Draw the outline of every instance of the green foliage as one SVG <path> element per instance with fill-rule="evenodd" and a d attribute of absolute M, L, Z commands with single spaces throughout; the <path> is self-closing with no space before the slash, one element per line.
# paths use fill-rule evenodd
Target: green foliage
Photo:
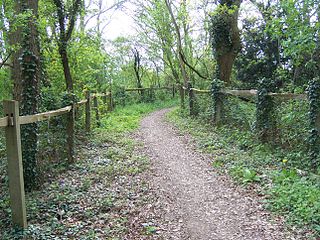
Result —
<path fill-rule="evenodd" d="M 226 4 L 220 4 L 211 15 L 211 28 L 210 32 L 212 37 L 212 45 L 220 47 L 222 43 L 228 47 L 228 48 L 232 48 L 232 24 L 231 24 L 234 17 L 234 12 L 238 11 L 238 7 L 235 5 L 229 6 Z M 215 52 L 215 54 L 220 54 L 217 52 Z"/>
<path fill-rule="evenodd" d="M 242 166 L 238 166 L 230 169 L 230 173 L 235 179 L 239 181 L 243 184 L 247 184 L 255 182 L 260 182 L 261 178 L 257 175 L 256 171 Z"/>
<path fill-rule="evenodd" d="M 274 109 L 274 105 L 272 97 L 267 94 L 272 91 L 270 91 L 270 80 L 266 79 L 263 79 L 260 84 L 257 95 L 256 112 L 256 129 L 258 133 L 259 137 L 262 142 L 270 142 L 274 139 L 275 124 Z"/>
<path fill-rule="evenodd" d="M 320 79 L 319 77 L 310 81 L 308 91 L 309 107 L 310 131 L 309 141 L 310 147 L 309 153 L 310 155 L 311 164 L 313 171 L 317 172 L 319 165 L 320 140 L 319 133 L 319 124 L 320 100 Z"/>
<path fill-rule="evenodd" d="M 317 236 L 320 236 L 320 228 L 319 224 L 320 220 L 320 194 L 319 177 L 314 177 L 308 175 L 303 177 L 299 176 L 295 170 L 282 170 L 273 174 L 273 187 L 268 192 L 270 195 L 268 201 L 270 209 L 286 216 L 289 221 L 302 226 L 306 224 L 311 225 L 317 233 Z"/>

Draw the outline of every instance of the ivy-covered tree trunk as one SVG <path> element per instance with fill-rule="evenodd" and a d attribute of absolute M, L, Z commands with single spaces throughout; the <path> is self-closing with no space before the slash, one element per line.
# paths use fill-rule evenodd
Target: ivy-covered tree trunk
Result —
<path fill-rule="evenodd" d="M 237 55 L 239 53 L 241 46 L 240 35 L 238 26 L 238 22 L 239 8 L 241 4 L 242 0 L 219 0 L 220 5 L 212 16 L 211 32 L 213 40 L 212 44 L 215 55 L 217 62 L 217 78 L 227 84 L 230 84 L 231 78 L 232 68 Z"/>
<path fill-rule="evenodd" d="M 22 8 L 24 13 L 29 14 L 25 27 L 23 28 L 22 55 L 20 59 L 21 63 L 22 81 L 22 94 L 20 106 L 21 106 L 21 115 L 32 115 L 38 113 L 38 110 L 40 98 L 40 53 L 40 49 L 39 36 L 37 28 L 38 10 L 38 0 L 24 0 Z M 38 145 L 38 127 L 37 123 L 34 123 L 23 126 L 21 131 L 22 149 L 24 172 L 25 185 L 27 190 L 31 190 L 39 186 L 40 178 L 39 166 L 37 161 Z"/>

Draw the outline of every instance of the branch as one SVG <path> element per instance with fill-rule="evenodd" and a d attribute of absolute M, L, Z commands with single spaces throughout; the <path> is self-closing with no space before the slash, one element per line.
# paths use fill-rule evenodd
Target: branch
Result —
<path fill-rule="evenodd" d="M 185 64 L 194 72 L 201 78 L 207 80 L 209 80 L 209 78 L 204 76 L 197 70 L 186 61 L 185 57 L 181 52 L 180 54 L 182 59 Z"/>
<path fill-rule="evenodd" d="M 0 63 L 0 69 L 4 66 L 10 66 L 11 68 L 11 65 L 6 63 L 12 54 L 12 52 L 10 52 L 7 57 L 3 60 L 4 61 Z"/>
<path fill-rule="evenodd" d="M 128 0 L 123 0 L 119 2 L 114 4 L 111 6 L 103 10 L 97 12 L 88 18 L 85 22 L 85 26 L 87 26 L 87 24 L 88 24 L 90 20 L 99 15 L 101 15 L 113 9 L 116 10 L 117 10 Z"/>
<path fill-rule="evenodd" d="M 79 12 L 81 4 L 81 0 L 75 0 L 73 4 L 72 10 L 71 11 L 71 15 L 69 25 L 66 36 L 65 35 L 65 40 L 68 41 L 71 37 L 75 24 L 77 13 Z"/>

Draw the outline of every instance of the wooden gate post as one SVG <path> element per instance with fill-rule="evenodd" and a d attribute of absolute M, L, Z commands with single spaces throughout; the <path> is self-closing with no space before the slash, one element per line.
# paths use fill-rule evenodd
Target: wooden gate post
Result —
<path fill-rule="evenodd" d="M 17 101 L 4 101 L 4 114 L 9 117 L 8 125 L 5 129 L 8 167 L 9 187 L 10 198 L 10 202 L 12 214 L 12 219 L 14 224 L 22 228 L 26 228 L 27 226 L 24 184 L 22 159 L 21 140 L 19 118 L 19 105 Z"/>
<path fill-rule="evenodd" d="M 85 109 L 86 107 L 85 113 L 85 117 L 86 131 L 89 132 L 90 132 L 91 126 L 91 100 L 90 91 L 87 90 L 85 93 L 85 96 L 87 101 L 85 107 L 86 105 Z"/>

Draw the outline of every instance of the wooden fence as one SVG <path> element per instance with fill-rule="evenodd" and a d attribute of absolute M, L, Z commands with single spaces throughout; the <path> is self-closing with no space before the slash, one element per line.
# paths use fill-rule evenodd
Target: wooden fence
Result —
<path fill-rule="evenodd" d="M 23 125 L 47 120 L 51 118 L 63 115 L 70 114 L 74 117 L 75 110 L 85 105 L 85 128 L 88 133 L 91 128 L 91 111 L 95 110 L 95 118 L 97 126 L 101 125 L 100 120 L 100 116 L 98 102 L 98 97 L 102 97 L 103 104 L 107 105 L 107 111 L 112 111 L 114 107 L 112 92 L 100 93 L 95 93 L 91 94 L 90 91 L 85 91 L 85 99 L 78 102 L 71 106 L 67 106 L 63 108 L 33 115 L 23 116 L 19 116 L 19 103 L 16 101 L 10 100 L 12 101 L 7 100 L 3 102 L 4 108 L 4 117 L 0 119 L 0 128 L 5 128 L 6 147 L 8 166 L 9 189 L 11 210 L 12 214 L 12 220 L 14 224 L 22 228 L 26 228 L 27 224 L 26 214 L 25 195 L 23 173 L 21 142 L 20 126 Z M 174 87 L 144 88 L 136 88 L 124 89 L 128 92 L 150 90 L 158 90 L 163 89 L 172 90 L 174 97 L 175 88 Z M 68 144 L 72 145 L 67 148 L 73 148 L 73 142 Z M 93 110 L 92 107 L 92 100 L 93 102 Z"/>
<path fill-rule="evenodd" d="M 258 93 L 258 90 L 252 89 L 250 90 L 222 90 L 218 93 L 224 96 L 235 96 L 245 100 L 249 101 L 251 100 L 246 98 L 257 97 Z M 269 92 L 271 93 L 267 93 L 267 96 L 283 101 L 294 100 L 307 100 L 308 98 L 307 94 L 303 94 L 283 93 L 275 93 Z M 190 115 L 194 115 L 194 104 L 196 100 L 195 98 L 195 94 L 210 94 L 212 90 L 203 90 L 190 87 L 187 88 L 183 86 L 181 86 L 182 89 L 189 92 L 189 99 Z M 223 102 L 219 100 L 216 104 L 215 123 L 217 123 L 221 122 L 221 118 L 223 113 L 222 111 L 223 107 Z"/>
<path fill-rule="evenodd" d="M 9 188 L 11 211 L 12 209 L 12 219 L 14 224 L 20 227 L 25 228 L 27 225 L 26 215 L 25 196 L 23 173 L 21 141 L 20 126 L 23 125 L 47 120 L 51 118 L 67 114 L 74 114 L 75 110 L 85 104 L 85 111 L 86 115 L 85 120 L 86 130 L 90 132 L 91 120 L 90 114 L 91 110 L 91 100 L 93 99 L 97 116 L 96 120 L 99 125 L 98 102 L 97 97 L 105 97 L 111 99 L 112 97 L 111 93 L 97 94 L 91 95 L 89 91 L 86 92 L 86 99 L 76 103 L 72 106 L 68 106 L 63 108 L 33 115 L 23 116 L 19 116 L 19 103 L 16 101 L 9 101 L 7 100 L 3 102 L 4 108 L 4 113 L 5 117 L 0 118 L 0 127 L 5 129 L 6 146 L 8 166 Z M 111 105 L 108 109 L 112 109 Z"/>

